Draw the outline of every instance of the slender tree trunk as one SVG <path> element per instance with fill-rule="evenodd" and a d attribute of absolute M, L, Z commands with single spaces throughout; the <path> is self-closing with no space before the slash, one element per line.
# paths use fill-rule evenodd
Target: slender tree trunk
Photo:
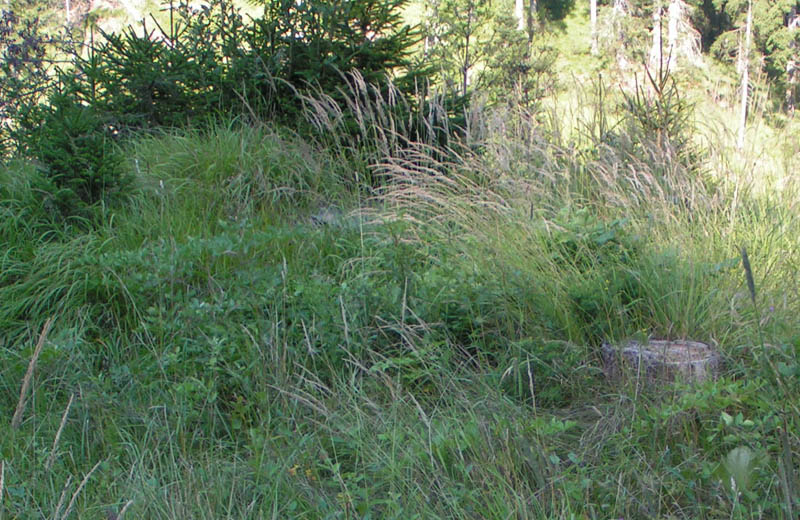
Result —
<path fill-rule="evenodd" d="M 537 0 L 529 0 L 527 22 L 528 38 L 529 44 L 533 39 L 535 26 L 536 22 L 537 10 Z"/>
<path fill-rule="evenodd" d="M 794 55 L 788 61 L 786 67 L 786 71 L 788 79 L 787 89 L 785 94 L 787 107 L 790 113 L 794 114 L 795 108 L 795 101 L 797 94 L 797 84 L 800 79 L 800 49 L 795 49 Z M 787 21 L 787 26 L 790 32 L 800 30 L 800 6 L 795 6 L 791 11 L 789 18 Z"/>
<path fill-rule="evenodd" d="M 465 96 L 467 95 L 468 83 L 468 79 L 470 66 L 470 62 L 469 47 L 470 39 L 469 34 L 466 38 L 466 44 L 465 49 L 464 60 L 462 68 L 462 95 Z"/>
<path fill-rule="evenodd" d="M 517 30 L 521 31 L 525 30 L 524 0 L 515 0 L 514 15 L 517 20 Z"/>
<path fill-rule="evenodd" d="M 590 0 L 590 9 L 591 31 L 591 55 L 598 55 L 598 45 L 597 22 L 597 0 Z"/>
<path fill-rule="evenodd" d="M 681 15 L 682 7 L 680 0 L 671 0 L 668 9 L 668 46 L 669 60 L 667 69 L 671 71 L 677 66 L 678 52 L 678 28 Z"/>
<path fill-rule="evenodd" d="M 653 31 L 652 29 L 653 41 L 650 51 L 649 62 L 651 69 L 660 70 L 663 60 L 662 24 L 661 16 L 662 4 L 662 0 L 655 0 L 653 8 Z"/>
<path fill-rule="evenodd" d="M 752 9 L 752 0 L 749 0 L 746 27 L 746 40 L 744 50 L 742 73 L 741 88 L 740 120 L 737 146 L 739 150 L 743 149 L 745 142 L 745 136 L 747 113 L 748 87 L 749 85 L 749 56 L 751 41 Z"/>
<path fill-rule="evenodd" d="M 71 21 L 71 17 L 70 0 L 65 0 L 65 5 L 66 25 L 70 25 Z"/>
<path fill-rule="evenodd" d="M 472 5 L 471 5 L 467 12 L 467 24 L 465 32 L 465 44 L 462 68 L 462 95 L 466 97 L 469 83 L 469 73 L 471 66 L 470 45 L 473 28 L 472 24 L 473 16 Z"/>

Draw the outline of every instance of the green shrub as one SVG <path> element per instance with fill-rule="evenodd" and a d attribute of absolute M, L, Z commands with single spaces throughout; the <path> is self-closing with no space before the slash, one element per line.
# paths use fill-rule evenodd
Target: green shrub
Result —
<path fill-rule="evenodd" d="M 149 29 L 144 19 L 139 30 L 131 27 L 119 34 L 102 32 L 87 58 L 76 55 L 72 61 L 72 70 L 63 72 L 61 79 L 69 89 L 71 97 L 107 115 L 122 132 L 128 129 L 183 126 L 195 120 L 203 120 L 225 106 L 233 95 L 225 79 L 226 65 L 242 45 L 237 36 L 243 25 L 241 17 L 228 2 L 219 1 L 199 12 L 183 4 L 170 10 L 171 25 L 164 28 L 156 22 L 157 29 Z"/>
<path fill-rule="evenodd" d="M 246 37 L 251 52 L 246 54 L 247 59 L 274 64 L 277 78 L 284 80 L 278 87 L 280 110 L 296 116 L 300 107 L 293 90 L 315 85 L 335 99 L 342 100 L 339 89 L 346 86 L 344 74 L 358 70 L 368 84 L 386 85 L 389 74 L 398 73 L 401 87 L 410 89 L 413 85 L 413 77 L 421 75 L 409 73 L 409 56 L 418 36 L 403 22 L 401 11 L 408 0 L 364 0 L 297 2 L 293 0 L 261 0 L 265 7 L 265 16 L 254 21 Z"/>
<path fill-rule="evenodd" d="M 405 0 L 335 2 L 319 1 L 299 4 L 282 0 L 266 1 L 263 17 L 246 21 L 230 0 L 214 0 L 199 11 L 185 4 L 170 8 L 170 26 L 150 29 L 144 20 L 140 30 L 129 29 L 119 34 L 101 33 L 88 58 L 74 55 L 71 72 L 61 77 L 75 98 L 114 118 L 121 129 L 183 126 L 194 121 L 204 121 L 221 113 L 245 111 L 258 117 L 277 117 L 284 122 L 296 124 L 303 118 L 297 92 L 314 85 L 336 98 L 338 89 L 346 84 L 344 73 L 358 69 L 367 82 L 386 85 L 388 74 L 407 66 L 407 56 L 414 41 L 412 30 L 401 22 L 399 11 Z"/>
<path fill-rule="evenodd" d="M 623 109 L 627 119 L 627 129 L 631 136 L 636 136 L 636 141 L 651 143 L 662 151 L 669 150 L 673 154 L 671 158 L 690 167 L 696 162 L 696 150 L 692 150 L 691 133 L 691 120 L 694 108 L 681 90 L 668 68 L 662 63 L 656 72 L 645 67 L 646 80 L 642 79 L 642 84 L 637 83 L 633 94 L 623 93 L 624 98 Z M 642 154 L 641 148 L 634 148 L 631 152 L 636 155 Z"/>
<path fill-rule="evenodd" d="M 122 159 L 113 140 L 112 130 L 105 119 L 93 107 L 81 105 L 67 95 L 57 94 L 51 98 L 49 106 L 36 107 L 26 121 L 27 126 L 23 141 L 27 146 L 28 151 L 39 163 L 45 182 L 41 187 L 47 198 L 63 216 L 85 214 L 88 208 L 122 192 L 128 184 L 128 180 L 122 169 Z"/>

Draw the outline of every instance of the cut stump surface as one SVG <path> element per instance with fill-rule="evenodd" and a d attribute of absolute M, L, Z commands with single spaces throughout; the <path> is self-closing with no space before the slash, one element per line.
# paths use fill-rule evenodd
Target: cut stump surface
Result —
<path fill-rule="evenodd" d="M 678 379 L 688 382 L 699 382 L 715 378 L 719 375 L 721 360 L 719 353 L 707 344 L 689 340 L 651 340 L 646 343 L 633 340 L 620 344 L 603 343 L 602 356 L 606 376 L 611 380 L 618 380 L 624 374 L 642 378 L 655 382 L 671 382 Z"/>

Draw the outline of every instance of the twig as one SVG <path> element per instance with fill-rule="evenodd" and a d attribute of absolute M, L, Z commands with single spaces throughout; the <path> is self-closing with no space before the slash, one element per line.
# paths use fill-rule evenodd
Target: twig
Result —
<path fill-rule="evenodd" d="M 32 378 L 36 363 L 40 354 L 47 335 L 54 319 L 51 317 L 46 321 L 31 359 L 29 363 L 28 368 L 24 377 L 18 404 L 13 417 L 11 425 L 12 429 L 16 429 L 20 426 L 26 403 L 27 394 Z"/>

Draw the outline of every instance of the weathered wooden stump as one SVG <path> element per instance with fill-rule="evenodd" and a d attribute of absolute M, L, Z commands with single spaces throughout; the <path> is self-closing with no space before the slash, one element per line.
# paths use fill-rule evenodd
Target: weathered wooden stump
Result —
<path fill-rule="evenodd" d="M 619 344 L 603 343 L 602 348 L 602 357 L 606 376 L 613 381 L 618 381 L 624 375 L 643 378 L 651 382 L 672 382 L 678 379 L 688 382 L 699 382 L 715 378 L 719 375 L 721 360 L 720 354 L 707 344 L 689 340 L 651 340 L 645 343 L 633 340 Z"/>

